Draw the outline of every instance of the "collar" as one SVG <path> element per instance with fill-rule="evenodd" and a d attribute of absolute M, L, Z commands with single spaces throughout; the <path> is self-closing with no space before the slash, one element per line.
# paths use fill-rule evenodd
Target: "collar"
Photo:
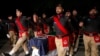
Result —
<path fill-rule="evenodd" d="M 58 14 L 57 17 L 60 18 L 62 17 L 62 14 Z"/>

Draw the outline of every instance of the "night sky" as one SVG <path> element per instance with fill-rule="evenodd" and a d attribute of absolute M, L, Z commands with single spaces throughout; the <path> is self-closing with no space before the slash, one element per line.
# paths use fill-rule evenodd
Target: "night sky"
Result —
<path fill-rule="evenodd" d="M 23 10 L 23 14 L 29 16 L 30 14 L 31 16 L 33 12 L 38 12 L 40 14 L 44 12 L 46 12 L 48 14 L 52 14 L 53 16 L 53 12 L 54 14 L 56 4 L 60 3 L 63 4 L 63 5 L 66 11 L 67 10 L 70 9 L 68 10 L 76 9 L 80 11 L 82 13 L 87 13 L 84 11 L 88 11 L 88 9 L 90 9 L 92 7 L 96 6 L 99 11 L 100 5 L 99 7 L 100 3 L 98 1 L 94 0 L 0 0 L 0 16 L 1 18 L 6 17 L 9 15 L 15 15 L 15 9 L 18 8 L 22 9 Z"/>

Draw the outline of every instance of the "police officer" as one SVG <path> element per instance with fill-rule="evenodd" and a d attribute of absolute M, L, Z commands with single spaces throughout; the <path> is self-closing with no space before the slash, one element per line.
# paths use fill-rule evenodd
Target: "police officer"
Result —
<path fill-rule="evenodd" d="M 79 22 L 81 23 L 78 25 L 82 26 L 83 24 L 84 28 L 84 32 L 83 37 L 85 49 L 85 56 L 100 56 L 98 54 L 98 50 L 95 39 L 96 37 L 94 36 L 98 36 L 99 31 L 100 27 L 99 29 L 100 23 L 100 19 L 97 17 L 96 12 L 97 14 L 96 8 L 95 10 L 94 8 L 89 11 L 89 16 L 83 18 L 83 22 Z"/>
<path fill-rule="evenodd" d="M 14 46 L 17 40 L 17 35 L 16 37 L 17 30 L 16 25 L 13 18 L 11 17 L 13 16 L 8 16 L 8 22 L 7 20 L 8 28 L 8 32 L 7 36 L 11 38 L 10 39 L 10 40 L 13 46 Z M 10 36 L 8 36 L 8 35 L 9 35 Z"/>
<path fill-rule="evenodd" d="M 81 22 L 81 18 L 78 14 L 77 10 L 75 8 L 72 12 L 71 21 L 71 23 L 73 27 L 73 31 L 74 43 L 75 41 L 74 46 L 74 52 L 77 52 L 79 41 L 79 37 L 78 39 L 79 33 L 79 28 L 80 30 L 79 25 L 80 20 Z"/>
<path fill-rule="evenodd" d="M 53 21 L 54 19 L 54 28 L 56 33 L 55 38 L 55 43 L 57 48 L 58 56 L 65 56 L 67 51 L 69 51 L 69 33 L 70 29 L 69 31 L 69 25 L 66 18 L 63 14 L 64 9 L 63 8 L 60 3 L 56 8 L 56 12 L 57 14 L 58 15 L 54 16 Z"/>
<path fill-rule="evenodd" d="M 9 53 L 2 53 L 3 56 L 11 56 L 16 53 L 21 46 L 23 47 L 21 48 L 23 48 L 25 52 L 25 56 L 29 56 L 30 55 L 28 49 L 26 42 L 26 41 L 28 37 L 28 32 L 27 25 L 26 21 L 28 21 L 25 19 L 28 19 L 24 16 L 22 16 L 22 11 L 18 9 L 16 9 L 16 15 L 17 17 L 15 21 L 16 21 L 16 24 L 18 29 L 19 37 L 16 44 L 15 45 Z"/>

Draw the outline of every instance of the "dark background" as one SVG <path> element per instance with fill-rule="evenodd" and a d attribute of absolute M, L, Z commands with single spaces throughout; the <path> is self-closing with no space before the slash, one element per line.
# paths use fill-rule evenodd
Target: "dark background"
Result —
<path fill-rule="evenodd" d="M 1 18 L 5 18 L 9 15 L 13 15 L 14 17 L 15 13 L 15 9 L 18 8 L 22 9 L 23 10 L 23 14 L 27 16 L 31 16 L 33 12 L 38 12 L 40 14 L 44 12 L 45 12 L 49 15 L 53 15 L 55 12 L 55 8 L 56 4 L 60 3 L 63 4 L 63 5 L 65 9 L 65 11 L 69 9 L 69 10 L 76 9 L 81 13 L 79 14 L 84 14 L 91 8 L 96 6 L 99 11 L 100 7 L 99 4 L 100 6 L 100 4 L 98 0 L 0 0 L 0 16 Z"/>

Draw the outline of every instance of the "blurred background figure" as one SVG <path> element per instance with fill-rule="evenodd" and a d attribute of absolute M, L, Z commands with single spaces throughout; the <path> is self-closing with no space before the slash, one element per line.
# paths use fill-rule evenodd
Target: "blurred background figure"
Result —
<path fill-rule="evenodd" d="M 12 46 L 15 46 L 17 39 L 17 29 L 14 18 L 12 16 L 8 16 L 7 27 L 8 25 L 8 32 L 7 36 L 10 40 Z"/>

